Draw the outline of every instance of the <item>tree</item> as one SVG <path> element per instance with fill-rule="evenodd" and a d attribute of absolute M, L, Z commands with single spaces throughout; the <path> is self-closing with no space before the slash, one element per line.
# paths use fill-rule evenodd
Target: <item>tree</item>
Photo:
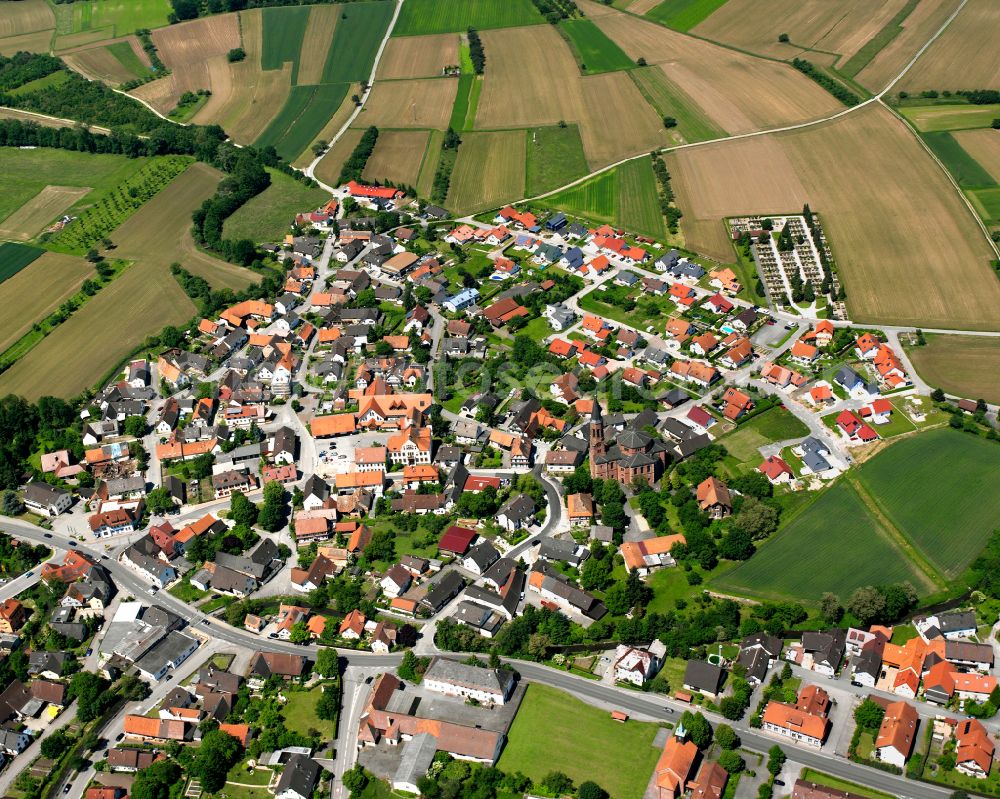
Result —
<path fill-rule="evenodd" d="M 579 787 L 577 793 L 578 799 L 608 799 L 609 795 L 607 791 L 603 789 L 600 785 L 592 781 L 585 781 Z"/>
<path fill-rule="evenodd" d="M 219 791 L 225 784 L 228 771 L 239 759 L 241 748 L 239 742 L 236 738 L 223 731 L 217 729 L 205 733 L 201 743 L 188 767 L 190 775 L 200 780 L 203 790 L 212 793 Z"/>
<path fill-rule="evenodd" d="M 787 758 L 781 747 L 776 744 L 769 749 L 767 768 L 770 774 L 777 776 L 781 771 Z"/>
<path fill-rule="evenodd" d="M 317 715 L 321 720 L 332 721 L 336 719 L 339 703 L 335 689 L 331 686 L 326 686 L 323 690 L 316 706 Z"/>
<path fill-rule="evenodd" d="M 55 731 L 41 743 L 41 754 L 47 758 L 55 759 L 62 755 L 73 743 L 73 738 L 64 728 Z"/>
<path fill-rule="evenodd" d="M 722 749 L 727 750 L 735 749 L 739 746 L 740 740 L 738 736 L 730 726 L 723 724 L 718 724 L 715 729 L 715 740 Z"/>
<path fill-rule="evenodd" d="M 867 586 L 856 589 L 848 602 L 848 609 L 863 625 L 867 625 L 883 617 L 885 613 L 886 599 L 882 592 L 874 586 Z"/>
<path fill-rule="evenodd" d="M 746 533 L 752 540 L 759 540 L 768 536 L 777 529 L 779 514 L 778 510 L 772 506 L 754 497 L 746 497 L 741 505 L 740 510 L 732 519 L 731 528 Z"/>
<path fill-rule="evenodd" d="M 171 787 L 179 781 L 181 776 L 181 770 L 178 764 L 171 760 L 160 760 L 139 771 L 133 783 L 130 793 L 134 799 L 169 799 Z"/>
<path fill-rule="evenodd" d="M 411 682 L 417 679 L 417 669 L 419 665 L 419 661 L 416 655 L 411 649 L 407 649 L 404 653 L 402 661 L 397 668 L 397 673 L 400 678 Z"/>
<path fill-rule="evenodd" d="M 322 648 L 317 655 L 315 667 L 316 672 L 325 677 L 331 677 L 336 676 L 339 672 L 338 652 L 334 649 Z"/>
<path fill-rule="evenodd" d="M 827 592 L 822 595 L 821 602 L 821 615 L 825 622 L 830 625 L 838 624 L 843 616 L 844 610 L 837 595 L 832 593 Z"/>
<path fill-rule="evenodd" d="M 585 561 L 580 576 L 580 585 L 587 590 L 602 590 L 611 580 L 611 575 L 613 567 L 612 559 L 608 557 L 599 558 L 592 556 Z"/>
<path fill-rule="evenodd" d="M 0 509 L 4 515 L 11 516 L 19 515 L 23 511 L 24 507 L 18 495 L 12 490 L 7 490 L 3 491 L 2 506 Z"/>
<path fill-rule="evenodd" d="M 870 699 L 866 699 L 854 710 L 854 717 L 857 724 L 863 729 L 874 730 L 879 728 L 882 722 L 885 713 L 884 709 Z"/>
<path fill-rule="evenodd" d="M 369 779 L 363 767 L 358 763 L 351 769 L 345 772 L 342 778 L 343 785 L 353 794 L 360 793 L 367 786 Z"/>
<path fill-rule="evenodd" d="M 163 515 L 173 510 L 175 506 L 169 491 L 163 486 L 152 489 L 146 496 L 145 501 L 146 507 L 151 514 L 156 515 Z"/>
<path fill-rule="evenodd" d="M 686 711 L 682 715 L 681 722 L 688 733 L 690 739 L 699 749 L 704 750 L 708 748 L 711 744 L 713 735 L 712 728 L 701 712 L 693 713 Z"/>
<path fill-rule="evenodd" d="M 570 777 L 564 773 L 559 771 L 553 771 L 546 774 L 542 781 L 542 785 L 550 790 L 553 794 L 560 795 L 573 792 L 573 783 Z"/>
<path fill-rule="evenodd" d="M 609 613 L 613 616 L 624 616 L 629 610 L 631 606 L 629 603 L 624 583 L 619 581 L 613 584 L 607 591 L 605 595 L 604 603 Z"/>
<path fill-rule="evenodd" d="M 719 556 L 728 560 L 747 560 L 756 552 L 751 535 L 744 530 L 738 529 L 731 529 L 723 538 L 718 547 Z"/>
<path fill-rule="evenodd" d="M 82 671 L 75 674 L 71 682 L 68 693 L 69 697 L 77 700 L 77 718 L 81 721 L 87 722 L 97 718 L 115 698 L 108 692 L 110 683 L 96 674 L 90 672 Z"/>
<path fill-rule="evenodd" d="M 946 398 L 945 394 L 941 388 L 935 388 L 931 393 L 931 399 L 936 402 L 944 402 Z"/>
<path fill-rule="evenodd" d="M 662 121 L 665 128 L 667 129 L 671 129 L 677 126 L 677 120 L 670 116 L 665 116 Z"/>
<path fill-rule="evenodd" d="M 291 643 L 300 644 L 307 643 L 310 639 L 310 633 L 305 621 L 299 621 L 292 625 L 289 635 L 289 640 Z"/>
<path fill-rule="evenodd" d="M 742 772 L 745 768 L 746 764 L 742 757 L 736 751 L 730 750 L 726 750 L 721 753 L 718 759 L 719 765 L 730 774 L 734 774 Z"/>
<path fill-rule="evenodd" d="M 231 495 L 230 518 L 234 520 L 237 525 L 244 525 L 251 528 L 256 522 L 258 515 L 258 509 L 243 493 L 237 492 Z"/>
<path fill-rule="evenodd" d="M 227 60 L 232 63 L 243 61 L 246 57 L 246 51 L 241 47 L 229 49 L 227 56 Z"/>
<path fill-rule="evenodd" d="M 781 43 L 788 43 L 790 40 L 789 34 L 785 33 L 780 33 L 777 40 Z"/>

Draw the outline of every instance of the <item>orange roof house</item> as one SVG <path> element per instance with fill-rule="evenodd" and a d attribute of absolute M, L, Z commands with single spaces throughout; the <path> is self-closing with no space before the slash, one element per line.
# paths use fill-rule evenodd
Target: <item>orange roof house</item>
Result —
<path fill-rule="evenodd" d="M 729 387 L 723 394 L 722 400 L 725 404 L 723 411 L 723 416 L 729 420 L 734 421 L 753 408 L 754 404 L 749 395 L 733 387 Z"/>
<path fill-rule="evenodd" d="M 970 776 L 981 778 L 986 778 L 990 774 L 995 747 L 985 727 L 976 719 L 967 719 L 958 723 L 955 729 L 954 736 L 957 744 L 956 755 L 956 769 Z"/>
<path fill-rule="evenodd" d="M 659 566 L 667 564 L 667 557 L 675 544 L 686 544 L 686 538 L 682 533 L 656 537 L 636 542 L 623 542 L 619 549 L 624 561 L 626 571 L 639 570 L 641 575 Z"/>
<path fill-rule="evenodd" d="M 901 767 L 909 757 L 915 743 L 918 720 L 918 715 L 914 707 L 903 701 L 898 701 L 889 704 L 885 709 L 885 713 L 875 743 L 881 760 Z"/>
<path fill-rule="evenodd" d="M 815 346 L 805 343 L 800 339 L 791 347 L 790 354 L 793 359 L 803 362 L 810 363 L 818 357 L 819 352 Z"/>
<path fill-rule="evenodd" d="M 698 752 L 697 746 L 691 741 L 681 741 L 672 735 L 668 740 L 657 763 L 654 771 L 657 794 L 657 799 L 675 799 L 685 792 Z"/>
<path fill-rule="evenodd" d="M 594 516 L 593 499 L 591 495 L 586 493 L 575 493 L 567 496 L 567 509 L 569 518 L 571 523 L 589 522 Z"/>
<path fill-rule="evenodd" d="M 250 737 L 250 727 L 246 724 L 226 724 L 224 723 L 219 725 L 219 730 L 229 735 L 237 740 L 242 747 L 246 747 Z"/>
<path fill-rule="evenodd" d="M 314 417 L 310 423 L 310 431 L 314 437 L 326 437 L 353 434 L 356 430 L 356 416 L 350 413 Z"/>

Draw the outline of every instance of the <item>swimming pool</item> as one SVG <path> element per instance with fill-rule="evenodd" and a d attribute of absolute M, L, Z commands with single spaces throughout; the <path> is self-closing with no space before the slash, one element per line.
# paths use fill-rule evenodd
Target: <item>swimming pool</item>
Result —
<path fill-rule="evenodd" d="M 728 334 L 731 333 L 735 332 L 735 329 L 728 325 L 723 325 L 720 329 L 722 330 L 721 331 Z"/>

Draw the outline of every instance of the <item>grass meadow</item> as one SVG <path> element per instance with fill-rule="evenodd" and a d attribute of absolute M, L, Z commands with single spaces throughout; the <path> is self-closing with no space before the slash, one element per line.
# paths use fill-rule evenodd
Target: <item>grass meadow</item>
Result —
<path fill-rule="evenodd" d="M 168 24 L 168 17 L 172 10 L 169 0 L 85 0 L 81 2 L 74 2 L 69 8 L 72 15 L 72 30 L 65 33 L 77 33 L 108 28 L 107 38 L 122 36 L 132 33 L 141 28 L 156 28 Z"/>
<path fill-rule="evenodd" d="M 903 106 L 896 109 L 922 133 L 980 128 L 989 128 L 993 119 L 1000 118 L 1000 105 L 937 104 L 932 105 Z"/>
<path fill-rule="evenodd" d="M 567 184 L 587 173 L 588 168 L 578 127 L 574 124 L 565 127 L 549 126 L 528 129 L 527 134 L 526 190 L 527 196 L 535 196 Z"/>
<path fill-rule="evenodd" d="M 393 36 L 402 36 L 457 32 L 464 32 L 469 26 L 480 30 L 521 26 L 544 23 L 543 19 L 530 0 L 408 0 L 404 4 L 396 25 L 393 30 Z"/>
<path fill-rule="evenodd" d="M 584 74 L 596 74 L 611 71 L 630 69 L 636 65 L 628 55 L 589 19 L 588 18 L 563 20 L 559 24 L 559 28 L 566 36 Z"/>
<path fill-rule="evenodd" d="M 616 799 L 640 799 L 661 751 L 652 745 L 659 725 L 631 720 L 624 724 L 612 720 L 608 712 L 588 705 L 565 693 L 542 685 L 532 684 L 528 688 L 508 735 L 508 741 L 497 764 L 498 768 L 508 773 L 520 772 L 539 782 L 551 771 L 564 771 L 576 784 L 595 777 L 592 764 L 596 751 L 610 763 L 627 763 L 629 767 L 603 769 L 596 781 Z"/>
<path fill-rule="evenodd" d="M 715 11 L 726 4 L 727 0 L 665 0 L 648 12 L 645 16 L 678 31 L 685 32 L 698 25 L 706 19 Z"/>
<path fill-rule="evenodd" d="M 665 238 L 666 228 L 660 206 L 656 180 L 649 157 L 632 160 L 618 167 L 618 223 L 626 229 L 658 238 Z"/>
<path fill-rule="evenodd" d="M 310 8 L 306 6 L 292 6 L 290 7 L 266 7 L 262 9 L 262 40 L 261 67 L 265 70 L 278 70 L 286 62 L 292 62 L 292 84 L 297 82 L 302 41 L 309 21 Z"/>
<path fill-rule="evenodd" d="M 272 184 L 263 192 L 250 200 L 225 221 L 223 232 L 226 238 L 247 238 L 257 242 L 279 242 L 288 229 L 296 213 L 308 211 L 329 199 L 327 192 L 319 188 L 309 188 L 299 181 L 275 170 L 269 170 Z"/>
<path fill-rule="evenodd" d="M 614 223 L 618 208 L 618 183 L 616 170 L 608 170 L 575 186 L 553 195 L 546 200 L 547 204 L 572 214 L 602 222 Z"/>
<path fill-rule="evenodd" d="M 327 56 L 323 71 L 322 83 L 344 83 L 368 81 L 378 47 L 392 16 L 393 3 L 386 0 L 352 3 L 337 7 L 342 9 Z"/>

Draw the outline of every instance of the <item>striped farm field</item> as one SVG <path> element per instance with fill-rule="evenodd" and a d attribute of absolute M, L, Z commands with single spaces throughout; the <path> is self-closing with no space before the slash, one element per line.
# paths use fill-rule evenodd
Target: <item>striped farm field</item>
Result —
<path fill-rule="evenodd" d="M 405 36 L 467 31 L 470 26 L 479 30 L 539 24 L 545 22 L 530 0 L 408 0 L 403 5 L 401 12 L 393 31 L 393 36 Z"/>
<path fill-rule="evenodd" d="M 309 7 L 309 16 L 300 52 L 306 57 L 301 58 L 298 77 L 298 83 L 302 85 L 314 85 L 324 82 L 323 74 L 341 12 L 337 5 L 314 5 Z"/>
<path fill-rule="evenodd" d="M 84 280 L 95 275 L 93 266 L 83 258 L 50 252 L 46 252 L 16 274 L 0 283 L 0 307 L 4 308 L 4 323 L 0 328 L 0 352 L 4 351 L 29 331 L 34 323 L 47 316 L 79 289 Z"/>
<path fill-rule="evenodd" d="M 826 591 L 836 594 L 845 600 L 857 587 L 909 581 L 924 595 L 932 590 L 851 486 L 839 480 L 763 544 L 755 554 L 712 583 L 714 589 L 761 598 L 790 599 L 818 602 Z"/>
<path fill-rule="evenodd" d="M 133 49 L 132 40 L 123 40 L 107 45 L 88 48 L 64 55 L 63 59 L 71 68 L 89 78 L 103 81 L 113 86 L 149 74 L 150 66 L 144 52 L 140 48 Z M 128 38 L 137 42 L 135 37 Z M 142 58 L 137 53 L 143 53 Z"/>
<path fill-rule="evenodd" d="M 280 70 L 285 63 L 292 63 L 291 78 L 293 84 L 297 83 L 298 72 L 303 40 L 309 23 L 310 9 L 305 6 L 293 6 L 289 7 L 266 7 L 262 9 L 263 44 L 261 54 L 261 67 L 265 70 Z"/>
<path fill-rule="evenodd" d="M 526 138 L 523 130 L 467 133 L 463 135 L 456 164 L 452 174 L 446 207 L 462 213 L 472 213 L 488 208 L 497 207 L 509 201 L 518 199 L 523 196 L 525 181 Z"/>
<path fill-rule="evenodd" d="M 591 21 L 584 18 L 565 20 L 559 23 L 560 30 L 567 36 L 581 66 L 582 71 L 586 74 L 595 74 L 603 72 L 629 69 L 635 66 L 632 60 Z"/>
<path fill-rule="evenodd" d="M 1000 181 L 1000 132 L 991 129 L 957 131 L 951 134 L 964 151 L 988 172 L 994 182 Z"/>
<path fill-rule="evenodd" d="M 55 19 L 51 7 L 45 0 L 22 0 L 14 3 L 4 3 L 3 12 L 0 16 L 0 38 L 12 37 L 39 31 L 52 30 L 55 26 Z"/>
<path fill-rule="evenodd" d="M 350 84 L 325 84 L 317 86 L 294 86 L 283 108 L 254 143 L 261 147 L 273 145 L 281 156 L 290 161 L 294 160 L 306 149 L 340 106 L 346 95 Z"/>
<path fill-rule="evenodd" d="M 225 237 L 233 239 L 247 238 L 257 242 L 277 242 L 282 239 L 295 215 L 318 207 L 329 199 L 329 194 L 321 188 L 311 188 L 299 181 L 275 170 L 269 170 L 272 184 L 260 194 L 252 198 L 225 221 L 223 231 Z"/>
<path fill-rule="evenodd" d="M 377 79 L 397 79 L 441 76 L 444 67 L 459 64 L 459 37 L 455 32 L 422 36 L 393 37 L 389 40 L 379 64 Z"/>
<path fill-rule="evenodd" d="M 70 208 L 91 191 L 91 187 L 55 186 L 50 185 L 43 188 L 37 195 L 0 223 L 0 237 L 20 241 L 28 241 L 42 232 L 46 226 L 64 212 Z"/>
<path fill-rule="evenodd" d="M 2 242 L 0 246 L 0 282 L 4 282 L 15 275 L 42 255 L 45 251 L 38 248 L 12 242 Z"/>
<path fill-rule="evenodd" d="M 378 0 L 374 2 L 360 2 L 334 6 L 334 10 L 340 14 L 333 40 L 329 49 L 323 70 L 322 83 L 368 81 L 377 51 L 393 13 L 393 3 L 388 0 Z"/>
<path fill-rule="evenodd" d="M 433 182 L 441 155 L 441 148 L 445 132 L 437 130 L 429 131 L 429 136 L 423 159 L 419 168 L 415 186 L 419 197 L 429 197 L 433 189 Z"/>
<path fill-rule="evenodd" d="M 364 130 L 352 128 L 346 131 L 342 137 L 330 148 L 320 161 L 315 170 L 315 177 L 328 185 L 336 185 L 344 163 L 351 154 L 363 135 Z"/>
<path fill-rule="evenodd" d="M 388 181 L 409 186 L 416 186 L 429 139 L 430 132 L 425 130 L 404 131 L 400 130 L 381 130 L 374 150 L 366 165 L 363 175 L 364 179 L 375 182 Z"/>
<path fill-rule="evenodd" d="M 91 41 L 128 35 L 139 29 L 152 29 L 167 25 L 172 9 L 169 0 L 78 0 L 64 8 L 56 7 L 57 34 L 56 49 L 71 46 L 81 39 L 74 34 L 98 33 L 100 38 Z"/>
<path fill-rule="evenodd" d="M 988 188 L 997 186 L 997 182 L 987 169 L 974 158 L 959 142 L 951 132 L 943 131 L 933 133 L 923 134 L 923 139 L 935 154 L 949 170 L 963 189 Z M 989 136 L 997 137 L 996 131 L 982 131 Z"/>
<path fill-rule="evenodd" d="M 643 234 L 656 238 L 663 238 L 666 233 L 664 219 L 661 212 L 656 180 L 649 156 L 630 161 L 618 167 L 618 224 L 628 230 Z"/>
<path fill-rule="evenodd" d="M 449 125 L 459 83 L 454 77 L 442 78 L 384 81 L 376 81 L 362 111 L 353 124 L 359 127 L 374 125 L 378 127 L 399 128 L 445 129 Z"/>
<path fill-rule="evenodd" d="M 878 506 L 921 552 L 950 579 L 956 579 L 984 547 L 1000 516 L 1000 447 L 994 442 L 947 429 L 938 429 L 900 440 L 857 469 L 858 477 Z"/>
<path fill-rule="evenodd" d="M 669 79 L 662 66 L 648 66 L 632 70 L 629 74 L 643 96 L 653 107 L 660 117 L 672 117 L 678 122 L 675 130 L 680 136 L 678 143 L 694 142 L 724 137 L 726 132 L 712 121 L 702 110 L 695 101 Z"/>

